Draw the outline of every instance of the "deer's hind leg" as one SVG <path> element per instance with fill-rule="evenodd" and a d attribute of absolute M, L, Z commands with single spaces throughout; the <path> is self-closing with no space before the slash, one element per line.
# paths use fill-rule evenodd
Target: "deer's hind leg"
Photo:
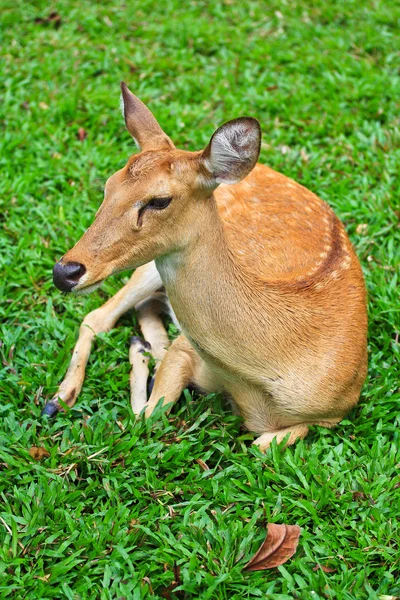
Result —
<path fill-rule="evenodd" d="M 71 407 L 75 404 L 77 397 L 81 390 L 84 380 L 87 362 L 90 355 L 93 340 L 97 334 L 108 331 L 113 328 L 120 317 L 126 312 L 137 305 L 157 290 L 162 287 L 162 282 L 154 263 L 154 261 L 136 269 L 128 283 L 103 305 L 86 316 L 80 327 L 79 336 L 73 352 L 71 362 L 66 374 L 55 395 L 45 406 L 42 414 L 53 416 L 60 410 L 59 399 Z"/>
<path fill-rule="evenodd" d="M 261 451 L 265 451 L 271 444 L 273 439 L 276 439 L 277 445 L 287 436 L 286 446 L 293 444 L 297 440 L 303 438 L 308 434 L 309 428 L 308 424 L 299 424 L 288 427 L 278 430 L 264 433 L 256 439 L 253 443 L 259 447 Z"/>
<path fill-rule="evenodd" d="M 299 439 L 306 437 L 309 431 L 309 427 L 315 425 L 331 428 L 335 426 L 342 418 L 333 418 L 331 419 L 305 423 L 300 423 L 272 431 L 264 433 L 256 439 L 253 443 L 259 447 L 261 451 L 265 451 L 271 444 L 274 438 L 279 445 L 288 435 L 285 446 L 291 445 Z"/>

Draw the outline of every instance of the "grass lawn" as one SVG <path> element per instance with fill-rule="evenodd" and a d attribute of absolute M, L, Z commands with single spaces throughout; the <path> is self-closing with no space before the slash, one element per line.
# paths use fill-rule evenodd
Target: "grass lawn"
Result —
<path fill-rule="evenodd" d="M 2 0 L 1 134 L 0 222 L 1 305 L 0 390 L 0 599 L 218 599 L 376 599 L 399 595 L 399 363 L 400 349 L 399 266 L 400 260 L 399 3 L 380 0 L 268 0 L 97 2 L 86 0 L 61 0 L 56 3 Z M 170 415 L 135 423 L 129 404 L 128 339 L 138 332 L 134 313 L 124 317 L 115 330 L 98 338 L 89 363 L 86 384 L 75 408 L 51 421 L 39 415 L 65 373 L 81 319 L 127 281 L 127 273 L 109 279 L 100 291 L 85 297 L 67 297 L 52 286 L 51 266 L 78 239 L 91 222 L 102 197 L 102 182 L 123 164 L 134 149 L 119 111 L 119 82 L 122 78 L 152 109 L 163 126 L 180 148 L 204 148 L 216 126 L 241 114 L 258 117 L 263 127 L 262 161 L 301 182 L 328 201 L 345 224 L 363 265 L 369 296 L 369 374 L 359 406 L 333 431 L 315 427 L 306 439 L 285 450 L 275 445 L 265 455 L 250 445 L 252 437 L 218 396 L 202 398 L 187 392 Z M 298 553 L 285 565 L 266 572 L 242 573 L 242 568 L 263 541 L 266 521 L 302 526 Z M 28 454 L 32 445 L 45 448 L 50 456 L 37 462 Z M 79 140 L 80 127 L 88 134 Z"/>

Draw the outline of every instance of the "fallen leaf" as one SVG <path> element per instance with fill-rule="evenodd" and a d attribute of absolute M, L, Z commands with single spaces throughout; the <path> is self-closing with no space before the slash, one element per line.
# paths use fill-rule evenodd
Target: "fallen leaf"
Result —
<path fill-rule="evenodd" d="M 87 133 L 84 128 L 80 128 L 78 129 L 78 133 L 77 135 L 79 140 L 82 141 L 86 139 L 87 135 Z"/>
<path fill-rule="evenodd" d="M 61 26 L 62 22 L 62 20 L 59 14 L 58 13 L 53 11 L 46 17 L 38 17 L 34 19 L 34 22 L 38 24 L 46 25 L 50 25 L 57 29 Z"/>
<path fill-rule="evenodd" d="M 316 564 L 313 568 L 312 570 L 315 571 L 319 570 L 319 569 L 326 573 L 335 573 L 337 570 L 333 568 L 325 566 L 326 565 Z"/>
<path fill-rule="evenodd" d="M 51 574 L 46 574 L 48 575 L 40 576 L 34 576 L 34 578 L 38 579 L 45 582 L 48 582 L 51 576 Z"/>
<path fill-rule="evenodd" d="M 356 232 L 359 236 L 360 235 L 367 233 L 368 228 L 368 224 L 362 223 L 356 226 Z"/>
<path fill-rule="evenodd" d="M 352 499 L 355 500 L 364 500 L 366 499 L 366 495 L 363 492 L 359 491 L 353 491 L 352 494 Z"/>
<path fill-rule="evenodd" d="M 54 27 L 58 28 L 61 24 L 62 22 L 61 18 L 59 14 L 53 11 L 54 12 L 51 12 L 48 18 L 48 22 L 54 25 Z"/>
<path fill-rule="evenodd" d="M 300 151 L 300 155 L 304 163 L 309 161 L 309 157 L 306 152 L 304 148 L 303 147 Z"/>
<path fill-rule="evenodd" d="M 175 593 L 175 588 L 179 586 L 181 582 L 180 572 L 180 568 L 175 562 L 173 566 L 174 580 L 168 586 L 162 589 L 160 594 L 162 598 L 168 600 L 172 600 L 171 593 L 174 596 L 172 597 L 183 598 L 184 594 L 183 590 L 177 590 Z M 165 571 L 169 570 L 169 565 L 165 563 L 164 568 Z"/>
<path fill-rule="evenodd" d="M 283 564 L 295 554 L 297 548 L 301 530 L 299 526 L 295 525 L 291 525 L 268 523 L 268 530 L 266 538 L 258 551 L 247 564 L 243 570 L 247 572 L 273 568 Z"/>
<path fill-rule="evenodd" d="M 201 459 L 195 459 L 196 461 L 202 469 L 203 471 L 207 471 L 210 470 L 209 466 Z"/>
<path fill-rule="evenodd" d="M 277 148 L 280 149 L 281 153 L 284 155 L 288 154 L 291 150 L 292 149 L 288 146 L 286 145 L 277 146 L 279 147 Z"/>
<path fill-rule="evenodd" d="M 39 387 L 34 397 L 34 403 L 37 407 L 40 403 L 40 399 L 42 395 L 43 390 L 43 386 L 39 386 Z"/>
<path fill-rule="evenodd" d="M 152 587 L 151 581 L 150 581 L 149 577 L 145 576 L 144 578 L 143 576 L 143 581 L 144 581 L 148 584 L 151 595 L 154 595 L 154 591 Z"/>
<path fill-rule="evenodd" d="M 45 448 L 41 447 L 33 446 L 29 449 L 29 453 L 31 457 L 35 460 L 41 460 L 51 455 L 49 453 Z"/>

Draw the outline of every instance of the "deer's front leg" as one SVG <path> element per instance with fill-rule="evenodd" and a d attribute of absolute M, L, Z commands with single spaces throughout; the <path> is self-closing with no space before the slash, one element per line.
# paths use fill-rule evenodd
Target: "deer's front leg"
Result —
<path fill-rule="evenodd" d="M 108 320 L 104 312 L 105 305 L 86 315 L 80 327 L 78 340 L 74 348 L 71 361 L 66 374 L 56 393 L 53 397 L 45 406 L 42 412 L 43 415 L 54 416 L 60 409 L 59 399 L 69 406 L 73 406 L 77 397 L 81 390 L 83 384 L 87 362 L 90 355 L 93 339 L 98 333 L 108 331 L 113 325 L 108 326 Z"/>
<path fill-rule="evenodd" d="M 158 369 L 156 375 L 153 389 L 146 407 L 145 416 L 148 417 L 152 414 L 160 399 L 162 398 L 162 405 L 173 404 L 178 400 L 182 392 L 189 384 L 195 380 L 196 373 L 200 366 L 201 360 L 185 337 L 181 335 L 173 342 Z"/>
<path fill-rule="evenodd" d="M 150 353 L 155 360 L 154 372 L 156 372 L 167 352 L 170 343 L 169 338 L 161 317 L 161 313 L 166 310 L 167 302 L 165 294 L 161 293 L 156 293 L 136 306 L 139 324 L 144 340 L 138 337 L 132 337 L 130 343 L 129 357 L 132 367 L 130 376 L 131 396 L 131 404 L 134 414 L 139 415 L 147 403 L 147 397 L 149 370 L 149 366 L 148 368 Z"/>
<path fill-rule="evenodd" d="M 46 405 L 42 413 L 53 417 L 60 409 L 59 399 L 71 407 L 75 404 L 76 399 L 81 390 L 83 384 L 87 362 L 89 358 L 94 337 L 100 333 L 109 331 L 124 313 L 138 304 L 162 286 L 162 281 L 153 262 L 138 268 L 125 286 L 102 306 L 86 316 L 80 328 L 78 340 L 73 351 L 72 359 L 64 379 L 55 395 Z"/>

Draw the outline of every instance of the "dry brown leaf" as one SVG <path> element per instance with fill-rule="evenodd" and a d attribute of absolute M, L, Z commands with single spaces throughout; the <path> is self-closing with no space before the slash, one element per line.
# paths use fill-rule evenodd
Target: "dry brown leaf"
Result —
<path fill-rule="evenodd" d="M 352 499 L 355 500 L 364 500 L 366 499 L 366 495 L 362 492 L 358 491 L 353 491 L 352 494 Z"/>
<path fill-rule="evenodd" d="M 196 461 L 203 470 L 206 471 L 210 470 L 209 466 L 201 459 L 195 459 Z"/>
<path fill-rule="evenodd" d="M 243 570 L 247 572 L 273 568 L 283 564 L 295 554 L 297 548 L 301 530 L 299 526 L 295 525 L 291 525 L 268 523 L 268 530 L 266 538 L 258 551 L 247 564 Z"/>
<path fill-rule="evenodd" d="M 154 591 L 152 587 L 151 581 L 150 581 L 149 577 L 145 576 L 144 578 L 143 576 L 143 581 L 144 581 L 148 584 L 150 593 L 153 595 L 154 595 Z"/>
<path fill-rule="evenodd" d="M 180 568 L 175 562 L 173 566 L 174 579 L 170 584 L 161 591 L 160 595 L 167 600 L 172 600 L 171 594 L 173 594 L 173 597 L 182 598 L 186 594 L 181 590 L 175 591 L 175 588 L 181 584 Z M 169 570 L 169 565 L 165 563 L 164 568 L 165 571 Z"/>
<path fill-rule="evenodd" d="M 326 573 L 335 573 L 337 570 L 333 568 L 325 566 L 326 565 L 316 564 L 313 568 L 312 570 L 315 571 L 319 570 L 319 569 Z"/>
<path fill-rule="evenodd" d="M 84 128 L 82 128 L 82 127 L 78 129 L 78 133 L 77 136 L 80 141 L 82 141 L 86 139 L 87 135 L 87 133 Z"/>
<path fill-rule="evenodd" d="M 31 457 L 35 460 L 41 460 L 51 455 L 49 453 L 45 448 L 41 447 L 33 446 L 29 449 L 29 453 Z"/>
<path fill-rule="evenodd" d="M 34 22 L 38 24 L 47 25 L 51 25 L 55 28 L 57 29 L 61 26 L 62 22 L 60 15 L 57 12 L 53 11 L 48 16 L 44 17 L 38 17 L 34 19 Z"/>

